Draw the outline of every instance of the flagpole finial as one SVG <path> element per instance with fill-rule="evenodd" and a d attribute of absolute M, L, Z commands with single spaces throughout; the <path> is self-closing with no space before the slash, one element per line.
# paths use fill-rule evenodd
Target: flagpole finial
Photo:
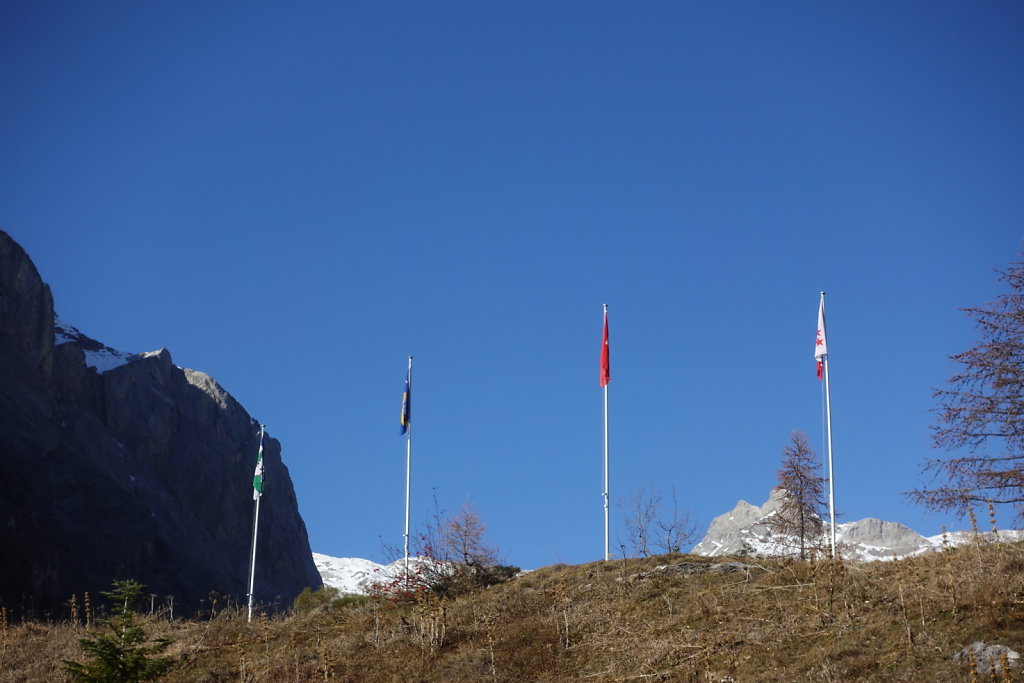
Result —
<path fill-rule="evenodd" d="M 608 306 L 608 304 L 606 303 L 602 305 L 605 312 L 607 312 Z"/>
<path fill-rule="evenodd" d="M 825 291 L 821 291 L 818 293 L 822 296 L 823 296 L 827 293 Z"/>

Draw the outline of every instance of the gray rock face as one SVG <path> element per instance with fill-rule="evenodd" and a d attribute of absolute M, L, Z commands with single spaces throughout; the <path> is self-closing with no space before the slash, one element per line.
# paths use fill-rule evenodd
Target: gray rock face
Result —
<path fill-rule="evenodd" d="M 1020 654 L 1006 646 L 995 644 L 988 644 L 982 641 L 977 641 L 963 649 L 954 656 L 954 662 L 963 664 L 968 663 L 973 663 L 975 672 L 982 675 L 1009 674 L 1009 669 L 1016 669 L 1020 667 Z"/>
<path fill-rule="evenodd" d="M 704 538 L 692 551 L 696 554 L 711 556 L 737 554 L 745 550 L 764 555 L 792 555 L 799 544 L 795 539 L 775 533 L 767 524 L 787 494 L 782 488 L 775 488 L 764 505 L 757 507 L 741 500 L 733 510 L 713 519 Z M 940 541 L 926 538 L 902 524 L 870 518 L 836 525 L 837 548 L 844 558 L 862 560 L 889 559 L 917 554 L 940 547 Z M 831 544 L 826 524 L 823 536 L 812 540 L 811 545 L 830 550 Z"/>
<path fill-rule="evenodd" d="M 26 360 L 46 376 L 49 372 L 49 357 L 54 345 L 53 330 L 53 302 L 49 287 L 42 282 L 34 265 L 22 248 L 0 230 L 0 323 L 0 337 L 9 345 L 17 347 L 27 356 Z"/>
<path fill-rule="evenodd" d="M 878 556 L 905 556 L 914 554 L 931 547 L 931 543 L 922 535 L 900 523 L 885 521 L 873 518 L 866 518 L 855 522 L 837 525 L 837 540 L 861 546 L 863 553 L 873 553 Z"/>
<path fill-rule="evenodd" d="M 786 494 L 784 490 L 777 488 L 772 490 L 768 500 L 760 508 L 740 499 L 734 509 L 715 518 L 710 525 L 705 537 L 692 549 L 694 554 L 711 556 L 735 554 L 740 552 L 747 546 L 762 551 L 760 547 L 771 543 L 772 532 L 765 522 L 780 506 Z"/>
<path fill-rule="evenodd" d="M 758 567 L 746 563 L 734 562 L 715 563 L 711 562 L 684 562 L 672 564 L 656 566 L 653 570 L 632 575 L 626 578 L 629 582 L 653 577 L 669 575 L 683 578 L 703 574 L 720 574 L 743 573 L 749 575 L 751 571 L 756 571 Z M 617 581 L 622 581 L 620 577 Z"/>
<path fill-rule="evenodd" d="M 166 350 L 137 356 L 102 373 L 86 365 L 86 354 L 105 347 L 81 335 L 64 335 L 69 341 L 55 345 L 53 302 L 28 255 L 5 233 L 0 230 L 0 545 L 4 550 L 4 566 L 0 572 L 0 604 L 15 614 L 59 614 L 71 595 L 108 590 L 113 579 L 136 578 L 160 598 L 173 595 L 176 615 L 195 611 L 211 592 L 245 600 L 253 515 L 252 476 L 259 440 L 259 426 L 237 402 L 207 374 L 177 367 Z M 268 437 L 263 444 L 266 481 L 261 503 L 256 586 L 256 602 L 286 607 L 303 588 L 321 586 L 279 441 Z"/>

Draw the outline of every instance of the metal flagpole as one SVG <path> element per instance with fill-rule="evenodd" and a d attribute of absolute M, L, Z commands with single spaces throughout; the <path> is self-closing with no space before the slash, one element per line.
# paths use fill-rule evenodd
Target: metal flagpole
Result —
<path fill-rule="evenodd" d="M 831 552 L 832 559 L 836 559 L 836 537 L 834 480 L 831 418 L 830 405 L 830 394 L 828 362 L 828 355 L 827 351 L 822 357 L 823 376 L 825 396 L 826 436 L 829 471 L 829 508 L 830 518 Z M 823 290 L 820 294 L 820 311 L 822 319 L 822 334 L 824 337 L 824 302 L 825 294 Z"/>
<path fill-rule="evenodd" d="M 248 621 L 251 622 L 253 610 L 254 592 L 254 580 L 258 529 L 260 500 L 262 496 L 262 491 L 257 491 L 254 486 L 254 521 L 252 537 L 248 597 Z M 261 424 L 259 455 L 260 476 L 262 477 L 262 456 L 264 433 L 264 425 Z"/>
<path fill-rule="evenodd" d="M 412 432 L 411 423 L 411 372 L 413 356 L 408 356 L 408 368 L 405 404 L 403 408 L 403 420 L 407 436 L 406 479 L 405 496 L 404 556 L 406 583 L 409 579 L 410 513 L 411 473 L 411 436 Z"/>
<path fill-rule="evenodd" d="M 254 503 L 255 507 L 254 523 L 252 545 L 252 551 L 250 567 L 248 602 L 248 621 L 251 622 L 252 618 L 254 595 L 254 583 L 255 561 L 257 542 L 257 536 L 259 516 L 259 507 L 260 501 L 258 497 Z"/>
<path fill-rule="evenodd" d="M 604 303 L 604 324 L 602 358 L 602 373 L 601 382 L 603 386 L 604 440 L 603 464 L 604 484 L 603 494 L 604 504 L 604 561 L 610 561 L 609 529 L 610 525 L 609 470 L 608 394 L 608 386 L 610 377 L 609 362 L 607 315 L 608 306 Z"/>
<path fill-rule="evenodd" d="M 604 490 L 603 494 L 604 502 L 604 533 L 605 561 L 610 560 L 609 528 L 610 522 L 609 491 L 609 459 L 608 436 L 608 387 L 606 383 L 604 387 Z"/>

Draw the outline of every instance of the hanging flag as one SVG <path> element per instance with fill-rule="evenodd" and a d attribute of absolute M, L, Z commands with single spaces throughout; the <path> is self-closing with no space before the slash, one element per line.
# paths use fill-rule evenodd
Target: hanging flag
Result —
<path fill-rule="evenodd" d="M 257 461 L 254 473 L 253 482 L 253 500 L 259 500 L 263 492 L 264 474 L 263 451 L 263 431 L 261 427 L 260 442 Z"/>
<path fill-rule="evenodd" d="M 602 342 L 600 365 L 600 386 L 604 387 L 608 385 L 610 381 L 610 367 L 609 344 L 609 334 L 608 325 L 607 306 L 604 313 L 603 335 Z"/>
<path fill-rule="evenodd" d="M 818 322 L 815 351 L 814 355 L 817 362 L 817 376 L 820 381 L 823 377 L 823 360 L 827 355 L 827 347 L 825 329 L 824 294 L 822 292 L 820 301 L 818 317 Z"/>
<path fill-rule="evenodd" d="M 400 434 L 406 434 L 409 428 L 411 421 L 411 367 L 406 380 L 403 396 L 400 423 Z"/>

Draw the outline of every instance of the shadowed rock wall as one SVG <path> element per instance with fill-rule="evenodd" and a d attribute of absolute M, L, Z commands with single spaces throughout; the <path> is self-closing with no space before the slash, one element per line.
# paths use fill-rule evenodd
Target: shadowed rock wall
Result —
<path fill-rule="evenodd" d="M 4 231 L 0 233 L 0 603 L 16 615 L 60 615 L 71 595 L 107 590 L 114 579 L 133 578 L 147 585 L 146 593 L 174 597 L 175 614 L 194 612 L 211 591 L 245 602 L 253 512 L 251 479 L 258 448 L 259 427 L 242 406 L 205 373 L 176 367 L 165 349 L 101 373 L 86 365 L 84 350 L 97 343 L 87 338 L 55 345 L 53 300 L 28 256 Z M 266 482 L 260 512 L 256 601 L 286 607 L 303 588 L 321 586 L 279 441 L 268 437 L 264 444 Z"/>

